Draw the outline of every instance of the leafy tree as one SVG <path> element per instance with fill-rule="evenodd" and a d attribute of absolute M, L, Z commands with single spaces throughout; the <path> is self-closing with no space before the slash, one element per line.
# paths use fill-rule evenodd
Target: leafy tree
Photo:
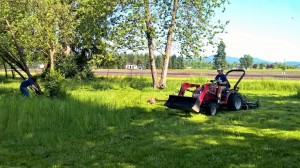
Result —
<path fill-rule="evenodd" d="M 166 87 L 167 70 L 168 70 L 170 56 L 172 49 L 173 41 L 177 41 L 181 48 L 181 54 L 185 56 L 198 56 L 204 46 L 208 44 L 214 44 L 213 40 L 215 35 L 223 31 L 224 24 L 219 21 L 215 22 L 213 18 L 215 14 L 215 9 L 222 7 L 228 0 L 201 1 L 203 0 L 187 1 L 180 1 L 176 0 L 170 1 L 166 1 L 160 0 L 156 1 L 142 0 L 137 0 L 133 1 L 121 1 L 115 10 L 115 13 L 110 18 L 112 29 L 111 35 L 114 46 L 120 50 L 122 49 L 137 50 L 144 50 L 146 45 L 148 48 L 153 84 L 154 89 L 155 88 L 159 87 L 162 88 Z M 154 49 L 163 55 L 163 66 L 160 84 L 158 86 L 154 54 Z M 115 35 L 119 35 L 117 39 Z"/>
<path fill-rule="evenodd" d="M 257 64 L 253 64 L 252 68 L 255 69 L 256 69 L 260 66 Z"/>
<path fill-rule="evenodd" d="M 107 47 L 107 43 L 105 43 L 106 34 L 107 27 L 105 23 L 107 15 L 114 7 L 115 1 L 105 0 L 100 1 L 86 0 L 70 0 L 66 1 L 56 0 L 33 0 L 29 1 L 25 0 L 13 1 L 1 1 L 0 14 L 1 23 L 0 28 L 1 38 L 6 40 L 1 40 L 1 49 L 2 55 L 8 61 L 28 74 L 28 68 L 26 63 L 31 59 L 44 61 L 49 60 L 49 64 L 53 70 L 54 66 L 55 56 L 60 56 L 69 55 L 72 47 L 82 49 L 87 48 L 99 55 L 99 50 Z M 104 55 L 104 60 L 111 56 L 106 52 L 101 52 L 108 55 Z M 97 55 L 94 59 L 98 59 Z"/>
<path fill-rule="evenodd" d="M 34 37 L 31 37 L 31 39 L 36 39 L 39 41 L 34 41 L 37 47 L 40 47 L 45 55 L 46 58 L 50 60 L 50 66 L 53 70 L 55 66 L 55 55 L 59 56 L 67 54 L 67 56 L 70 52 L 70 46 L 75 36 L 75 32 L 74 30 L 78 22 L 75 21 L 75 17 L 77 16 L 77 11 L 73 9 L 74 1 L 67 1 L 51 0 L 45 1 L 33 0 L 32 3 L 32 11 L 28 11 L 33 13 L 33 20 L 32 24 L 34 32 Z"/>
<path fill-rule="evenodd" d="M 174 40 L 181 44 L 181 54 L 187 56 L 198 56 L 202 50 L 204 45 L 205 47 L 208 43 L 213 44 L 213 40 L 215 35 L 223 31 L 224 26 L 219 20 L 217 25 L 211 22 L 215 14 L 215 9 L 220 7 L 226 3 L 226 0 L 204 1 L 200 0 L 190 1 L 183 1 L 173 0 L 172 7 L 163 7 L 161 11 L 164 15 L 161 17 L 167 16 L 168 18 L 163 21 L 163 26 L 166 26 L 166 30 L 164 30 L 160 33 L 166 36 L 165 47 L 165 54 L 162 73 L 161 75 L 160 88 L 166 87 L 166 82 L 169 59 L 172 48 L 172 41 Z"/>
<path fill-rule="evenodd" d="M 177 64 L 176 69 L 184 69 L 185 65 L 184 67 L 184 60 L 183 56 L 181 56 L 177 57 L 177 60 L 176 61 L 177 63 L 176 66 Z"/>
<path fill-rule="evenodd" d="M 267 66 L 266 65 L 265 63 L 259 63 L 259 69 L 263 69 Z"/>
<path fill-rule="evenodd" d="M 253 63 L 253 57 L 251 55 L 247 54 L 244 55 L 244 56 L 239 59 L 241 66 L 247 69 L 252 67 Z"/>
<path fill-rule="evenodd" d="M 283 71 L 287 69 L 287 65 L 285 63 L 281 63 L 277 62 L 274 64 L 274 68 L 277 69 L 282 69 Z"/>
<path fill-rule="evenodd" d="M 107 66 L 112 66 L 115 62 L 120 61 L 116 57 L 117 54 L 111 50 L 107 49 L 110 48 L 110 43 L 108 43 L 108 35 L 107 30 L 109 29 L 107 21 L 107 18 L 113 10 L 116 5 L 116 1 L 108 0 L 94 1 L 96 0 L 78 0 L 73 3 L 73 8 L 76 12 L 76 18 L 74 22 L 78 23 L 75 28 L 75 34 L 74 45 L 79 48 L 83 49 L 87 49 L 91 51 L 92 61 L 90 62 L 98 67 Z"/>
<path fill-rule="evenodd" d="M 144 50 L 148 46 L 148 51 L 150 67 L 152 76 L 153 86 L 154 88 L 158 88 L 158 82 L 156 68 L 154 50 L 154 32 L 155 30 L 153 24 L 152 16 L 150 12 L 152 5 L 149 0 L 137 0 L 135 1 L 119 1 L 119 4 L 117 5 L 113 14 L 109 19 L 111 25 L 111 29 L 110 34 L 111 40 L 114 44 L 114 48 L 118 50 L 119 52 L 123 50 L 128 50 L 137 51 Z"/>
<path fill-rule="evenodd" d="M 149 59 L 148 56 L 149 58 L 148 54 L 141 54 L 143 55 L 139 55 L 139 57 L 142 61 L 142 65 L 146 67 L 148 70 L 150 67 Z"/>
<path fill-rule="evenodd" d="M 117 54 L 115 55 L 116 61 L 115 60 L 116 68 L 120 69 L 124 69 L 126 65 L 127 62 L 126 59 L 125 55 L 119 54 Z M 98 68 L 100 67 L 95 67 Z"/>
<path fill-rule="evenodd" d="M 43 1 L 35 0 L 29 1 L 21 0 L 19 1 L 6 1 L 4 6 L 1 5 L 2 10 L 1 17 L 4 29 L 4 34 L 2 34 L 3 39 L 7 35 L 5 43 L 2 43 L 2 49 L 7 51 L 3 51 L 11 54 L 5 54 L 9 61 L 20 68 L 29 76 L 28 68 L 25 63 L 31 59 L 29 58 L 36 59 L 43 56 L 50 57 L 51 63 L 51 67 L 54 68 L 54 55 L 59 49 L 57 44 L 67 44 L 73 33 L 69 32 L 74 24 L 69 20 L 72 20 L 72 12 L 70 12 L 70 8 L 71 4 L 56 0 Z M 11 58 L 16 57 L 17 54 L 20 60 L 12 59 Z M 11 47 L 13 43 L 15 47 Z M 62 45 L 60 45 L 60 46 L 62 50 Z"/>
<path fill-rule="evenodd" d="M 284 62 L 281 68 L 284 72 L 287 68 L 288 68 L 286 64 Z"/>
<path fill-rule="evenodd" d="M 155 63 L 157 68 L 161 69 L 162 67 L 162 63 L 163 57 L 160 55 L 158 55 L 155 59 Z"/>
<path fill-rule="evenodd" d="M 268 69 L 274 69 L 275 67 L 275 65 L 273 64 L 267 64 L 266 67 Z"/>
<path fill-rule="evenodd" d="M 177 57 L 176 55 L 172 55 L 170 59 L 170 63 L 169 68 L 172 69 L 184 69 L 185 65 L 184 67 L 184 60 L 183 56 L 181 56 Z"/>
<path fill-rule="evenodd" d="M 172 55 L 170 59 L 170 63 L 169 68 L 172 69 L 176 69 L 176 65 L 177 59 L 176 55 Z"/>
<path fill-rule="evenodd" d="M 28 77 L 32 77 L 28 67 L 28 62 L 33 54 L 38 51 L 37 44 L 38 39 L 33 37 L 37 31 L 34 28 L 35 19 L 33 10 L 34 6 L 32 2 L 28 2 L 25 0 L 21 0 L 19 1 L 1 1 L 0 10 L 0 57 L 13 69 L 24 79 L 27 78 L 18 70 L 21 69 Z M 36 83 L 37 87 L 40 91 L 39 85 Z"/>
<path fill-rule="evenodd" d="M 225 50 L 226 46 L 224 42 L 222 41 L 221 41 L 218 46 L 217 54 L 215 55 L 213 60 L 214 64 L 214 68 L 213 66 L 214 69 L 223 68 L 227 68 L 226 54 Z"/>

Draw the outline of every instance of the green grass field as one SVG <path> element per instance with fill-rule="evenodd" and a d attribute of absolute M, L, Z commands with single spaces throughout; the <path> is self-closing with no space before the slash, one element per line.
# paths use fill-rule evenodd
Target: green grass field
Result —
<path fill-rule="evenodd" d="M 30 98 L 23 98 L 19 90 L 20 79 L 5 79 L 0 75 L 0 167 L 157 167 L 223 167 L 227 168 L 242 167 L 252 168 L 271 167 L 297 168 L 300 164 L 300 102 L 300 82 L 284 80 L 243 80 L 240 84 L 240 92 L 252 101 L 260 99 L 262 106 L 258 109 L 246 111 L 232 112 L 223 109 L 215 116 L 209 116 L 193 113 L 189 113 L 167 108 L 163 105 L 169 94 L 172 94 L 179 89 L 181 82 L 204 83 L 210 80 L 205 78 L 169 79 L 167 90 L 155 90 L 151 88 L 151 82 L 149 78 L 142 77 L 132 78 L 121 77 L 101 78 L 89 82 L 65 80 L 64 85 L 69 95 L 64 99 L 50 99 L 43 95 L 37 96 L 31 92 Z M 149 98 L 156 98 L 160 100 L 154 104 L 146 103 Z"/>

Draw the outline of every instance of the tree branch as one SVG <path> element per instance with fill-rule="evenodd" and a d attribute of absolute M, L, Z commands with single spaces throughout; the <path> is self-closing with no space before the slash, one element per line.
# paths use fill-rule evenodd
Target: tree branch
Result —
<path fill-rule="evenodd" d="M 20 62 L 19 62 L 22 66 L 24 69 L 25 70 L 21 69 L 29 76 L 31 76 L 31 75 L 28 68 L 26 63 L 25 58 L 26 57 L 21 46 L 19 45 L 17 41 L 14 33 L 12 29 L 8 20 L 6 18 L 5 21 L 8 29 L 11 34 L 13 40 L 16 48 L 20 57 Z"/>
<path fill-rule="evenodd" d="M 21 71 L 18 71 L 12 63 L 7 60 L 5 59 L 7 58 L 2 57 L 4 61 L 5 62 L 10 65 L 12 69 L 16 71 L 19 75 L 21 77 L 23 78 L 21 79 L 27 79 L 19 72 Z"/>

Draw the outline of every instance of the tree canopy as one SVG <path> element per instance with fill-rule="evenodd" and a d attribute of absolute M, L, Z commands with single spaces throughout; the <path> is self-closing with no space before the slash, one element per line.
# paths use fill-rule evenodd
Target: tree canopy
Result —
<path fill-rule="evenodd" d="M 240 65 L 245 68 L 248 69 L 252 67 L 253 63 L 253 57 L 251 55 L 247 54 L 246 54 L 238 60 L 240 60 Z"/>
<path fill-rule="evenodd" d="M 214 69 L 223 68 L 227 68 L 226 54 L 225 50 L 226 46 L 224 42 L 222 41 L 221 40 L 218 46 L 217 54 L 214 57 L 214 67 L 213 67 Z"/>
<path fill-rule="evenodd" d="M 90 49 L 97 55 L 108 55 L 107 52 L 102 51 L 108 46 L 104 41 L 107 36 L 106 16 L 114 9 L 115 2 L 111 1 L 73 0 L 64 1 L 56 0 L 35 0 L 29 1 L 25 0 L 13 1 L 7 1 L 1 0 L 0 15 L 1 24 L 0 27 L 0 38 L 2 39 L 0 43 L 1 52 L 1 56 L 10 63 L 20 68 L 24 71 L 28 71 L 27 65 L 26 63 L 31 60 L 45 62 L 49 62 L 53 70 L 56 56 L 70 55 L 71 49 L 78 51 L 86 48 Z"/>
<path fill-rule="evenodd" d="M 214 44 L 215 35 L 219 33 L 223 32 L 226 22 L 224 23 L 219 20 L 217 22 L 214 18 L 216 11 L 219 8 L 225 9 L 224 7 L 228 0 L 201 1 L 203 0 L 185 1 L 172 0 L 166 1 L 160 0 L 155 1 L 143 0 L 136 0 L 134 1 L 124 1 L 116 6 L 115 11 L 109 19 L 111 27 L 111 40 L 116 48 L 120 50 L 130 50 L 134 51 L 139 50 L 143 50 L 148 45 L 149 57 L 150 61 L 155 59 L 153 55 L 154 51 L 163 55 L 163 65 L 160 86 L 162 88 L 166 86 L 166 77 L 169 64 L 169 60 L 172 50 L 186 57 L 198 57 L 203 50 L 203 47 L 209 44 Z M 175 51 L 174 45 L 179 46 Z M 152 62 L 151 65 L 155 66 L 155 62 Z M 156 73 L 152 67 L 152 73 Z M 155 81 L 153 85 L 158 85 Z M 158 80 L 153 77 L 153 80 Z"/>
<path fill-rule="evenodd" d="M 176 60 L 182 63 L 175 65 L 172 59 L 172 67 L 183 67 L 183 57 L 198 57 L 206 45 L 215 45 L 215 34 L 222 33 L 227 22 L 223 22 L 214 18 L 217 10 L 224 11 L 227 0 L 216 0 L 210 1 L 196 0 L 192 1 L 186 0 L 170 0 L 166 1 L 162 0 L 135 0 L 131 1 L 117 0 L 103 0 L 99 1 L 89 0 L 30 0 L 9 1 L 1 0 L 0 15 L 0 56 L 8 63 L 26 72 L 27 76 L 31 76 L 27 64 L 31 61 L 35 61 L 48 62 L 51 68 L 55 69 L 55 61 L 70 60 L 68 59 L 60 59 L 73 53 L 81 55 L 85 53 L 92 58 L 91 62 L 98 67 L 108 67 L 114 62 L 119 61 L 116 56 L 122 53 L 131 53 L 144 51 L 148 48 L 148 60 L 152 75 L 153 83 L 153 87 L 158 88 L 162 88 L 166 87 L 167 72 L 169 65 L 169 60 L 171 56 L 171 52 L 176 52 Z M 156 69 L 156 60 L 155 55 L 162 55 L 162 73 L 159 84 Z"/>

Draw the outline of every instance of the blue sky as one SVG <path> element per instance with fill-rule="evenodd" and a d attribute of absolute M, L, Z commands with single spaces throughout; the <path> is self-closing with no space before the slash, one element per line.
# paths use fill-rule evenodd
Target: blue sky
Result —
<path fill-rule="evenodd" d="M 227 34 L 223 34 L 221 35 L 226 45 L 226 55 L 240 58 L 245 54 L 249 54 L 254 57 L 264 59 L 270 61 L 276 61 L 280 62 L 289 61 L 300 61 L 300 0 L 230 0 L 230 4 L 226 6 L 226 12 L 216 16 L 224 21 L 229 20 L 230 22 L 226 28 Z"/>

